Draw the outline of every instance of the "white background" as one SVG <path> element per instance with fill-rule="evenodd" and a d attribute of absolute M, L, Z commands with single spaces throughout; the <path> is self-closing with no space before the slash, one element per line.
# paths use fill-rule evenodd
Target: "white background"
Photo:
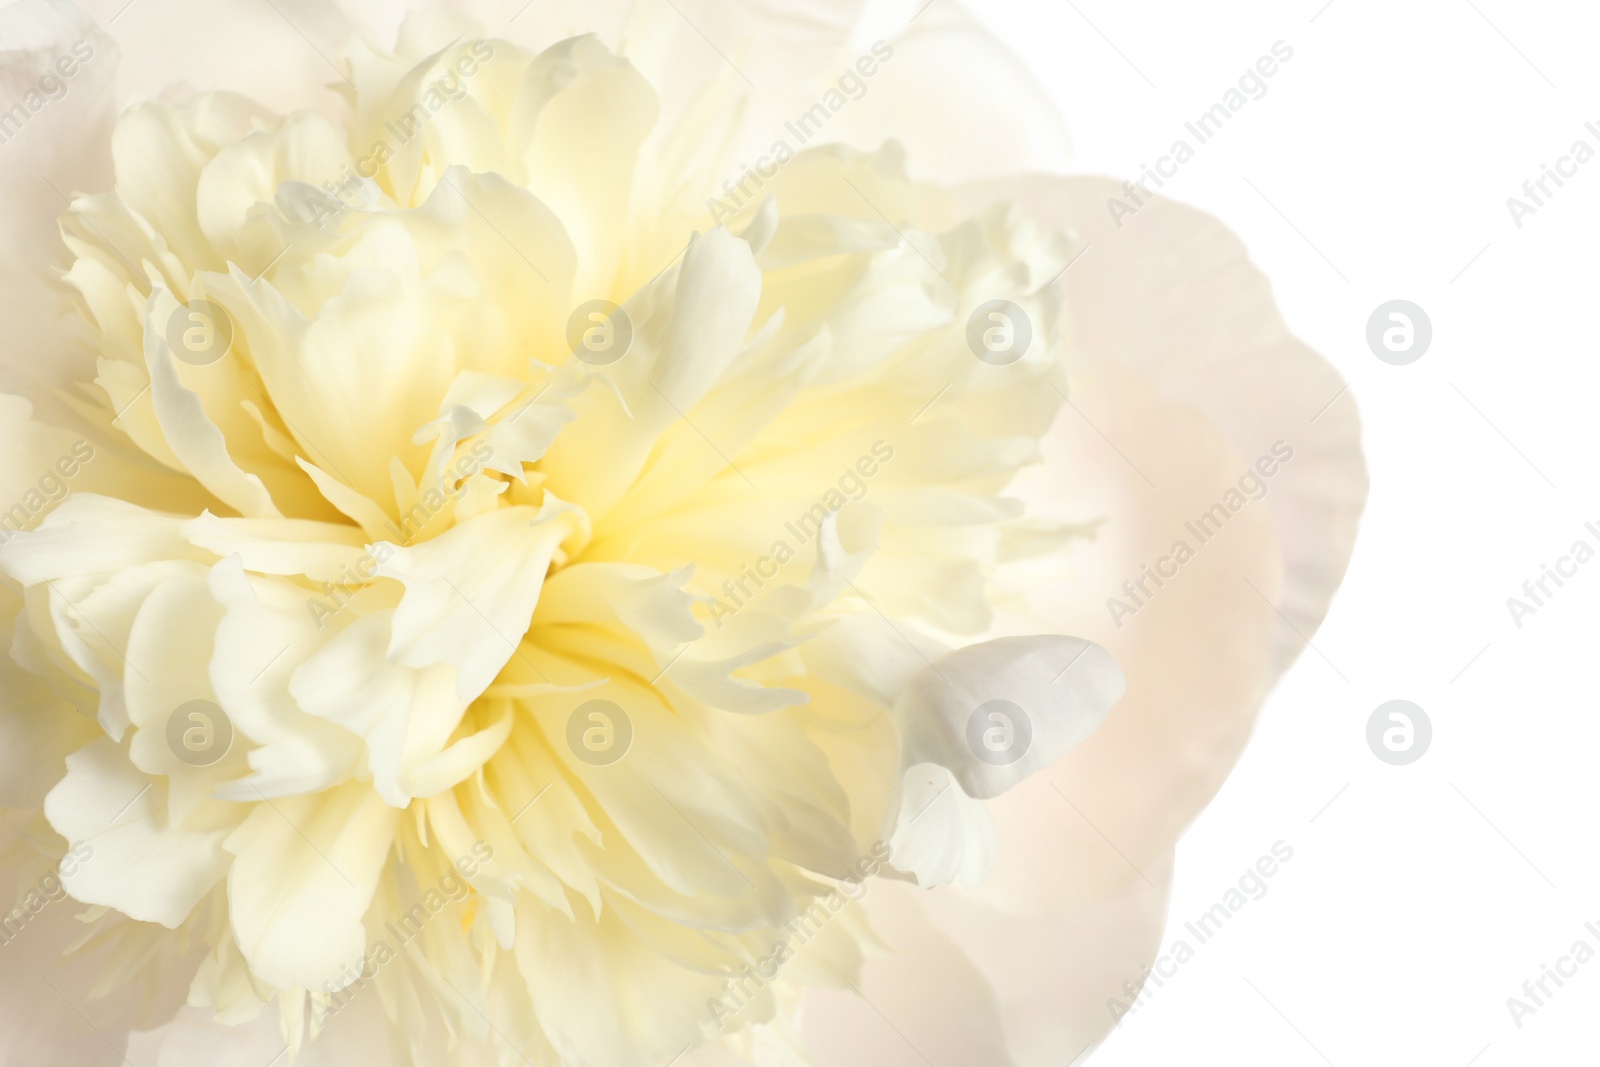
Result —
<path fill-rule="evenodd" d="M 1181 844 L 1168 945 L 1280 839 L 1296 850 L 1262 899 L 1247 906 L 1099 1049 L 1096 1067 L 1182 1063 L 1266 1065 L 1562 1065 L 1600 1062 L 1600 959 L 1592 961 L 1517 1029 L 1505 1001 L 1583 938 L 1600 951 L 1585 922 L 1600 924 L 1600 863 L 1595 860 L 1600 559 L 1589 564 L 1518 630 L 1505 601 L 1566 551 L 1600 513 L 1596 474 L 1595 241 L 1600 208 L 1600 158 L 1517 229 L 1505 201 L 1581 137 L 1600 148 L 1583 123 L 1600 119 L 1600 15 L 1591 4 L 1452 0 L 1243 2 L 984 0 L 976 14 L 1024 59 L 1070 121 L 1080 170 L 1135 177 L 1281 38 L 1296 54 L 1164 191 L 1215 214 L 1237 232 L 1270 277 L 1288 324 L 1350 379 L 1363 419 L 1373 486 L 1357 552 L 1326 624 L 1273 695 L 1237 771 Z M 1434 344 L 1419 362 L 1399 368 L 1378 361 L 1365 345 L 1366 320 L 1381 302 L 1414 300 L 1432 317 Z M 1380 702 L 1414 700 L 1431 716 L 1435 739 L 1419 763 L 1392 768 L 1367 750 L 1365 722 Z"/>

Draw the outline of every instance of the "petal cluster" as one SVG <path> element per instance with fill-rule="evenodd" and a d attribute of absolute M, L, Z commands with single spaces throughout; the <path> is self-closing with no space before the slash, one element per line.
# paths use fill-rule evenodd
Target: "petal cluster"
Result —
<path fill-rule="evenodd" d="M 82 435 L 96 478 L 1 548 L 21 759 L 61 767 L 57 776 L 8 771 L 50 849 L 93 848 L 62 882 L 100 941 L 121 943 L 128 977 L 163 953 L 193 956 L 187 1000 L 232 1025 L 272 1010 L 293 1045 L 364 996 L 379 999 L 419 1063 L 458 1046 L 512 1051 L 532 1063 L 647 1064 L 760 1024 L 781 1035 L 804 985 L 852 986 L 871 940 L 861 915 L 843 912 L 802 958 L 786 950 L 806 916 L 867 876 L 976 887 L 995 858 L 996 834 L 985 804 L 1087 737 L 1122 694 L 1122 675 L 1098 645 L 1061 636 L 982 639 L 996 624 L 991 588 L 1001 573 L 1084 535 L 1006 495 L 1065 403 L 1060 278 L 1072 243 L 1001 204 L 935 229 L 943 194 L 907 179 L 900 150 L 801 152 L 735 218 L 715 227 L 688 190 L 715 186 L 695 142 L 729 115 L 658 128 L 657 94 L 633 65 L 586 36 L 535 53 L 433 15 L 408 21 L 393 53 L 359 44 L 351 54 L 348 127 L 215 92 L 134 105 L 115 125 L 111 190 L 77 196 L 61 219 L 77 322 L 95 358 L 50 419 L 8 397 L 30 456 Z M 975 342 L 997 300 L 1026 322 L 1032 343 L 1014 359 L 992 361 Z"/>

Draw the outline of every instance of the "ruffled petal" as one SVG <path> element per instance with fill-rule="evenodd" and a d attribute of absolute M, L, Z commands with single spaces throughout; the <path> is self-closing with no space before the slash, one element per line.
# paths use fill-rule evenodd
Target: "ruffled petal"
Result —
<path fill-rule="evenodd" d="M 92 854 L 62 881 L 78 901 L 112 907 L 134 919 L 176 928 L 227 872 L 230 858 L 222 848 L 228 827 L 191 830 L 171 825 L 166 814 L 165 782 L 139 773 L 115 743 L 103 738 L 67 759 L 68 775 L 50 793 L 43 808 L 53 828 L 70 842 L 87 844 Z"/>
<path fill-rule="evenodd" d="M 239 828 L 227 836 L 225 847 L 234 858 L 228 877 L 229 914 L 233 932 L 253 971 L 264 981 L 282 990 L 294 986 L 321 991 L 362 966 L 367 944 L 363 921 L 390 847 L 398 815 L 365 783 L 353 782 L 321 794 L 258 804 Z"/>

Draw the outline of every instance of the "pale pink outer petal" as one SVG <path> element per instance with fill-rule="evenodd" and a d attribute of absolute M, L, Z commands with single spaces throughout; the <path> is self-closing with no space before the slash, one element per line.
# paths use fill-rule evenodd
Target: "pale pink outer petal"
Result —
<path fill-rule="evenodd" d="M 1008 1053 L 1004 1023 L 994 989 L 964 950 L 926 912 L 926 902 L 933 896 L 904 883 L 879 880 L 862 901 L 876 930 L 888 946 L 888 953 L 868 961 L 856 990 L 814 990 L 807 995 L 802 1026 L 808 1049 L 818 1062 L 843 1067 L 923 1067 L 927 1064 L 983 1064 L 987 1067 L 1014 1067 L 1015 1062 Z"/>
<path fill-rule="evenodd" d="M 821 989 L 807 996 L 803 1028 L 816 1062 L 834 1067 L 914 1067 L 978 1064 L 988 1067 L 1061 1067 L 1075 1062 L 1115 1024 L 1105 1002 L 1126 980 L 1137 976 L 1156 950 L 1164 924 L 1171 873 L 1170 857 L 1149 869 L 1150 881 L 1137 880 L 1096 906 L 1049 919 L 1006 917 L 951 889 L 926 893 L 902 883 L 875 883 L 863 903 L 892 951 L 866 965 L 858 995 Z"/>
<path fill-rule="evenodd" d="M 1169 905 L 1174 860 L 1170 854 L 1147 867 L 1141 876 L 1094 905 L 1047 917 L 1004 915 L 954 890 L 935 893 L 926 906 L 932 921 L 964 951 L 994 992 L 1005 1028 L 1009 1051 L 1018 1067 L 1061 1067 L 1090 1061 L 1089 1050 L 1101 1043 L 1117 1022 L 1109 998 L 1125 996 L 1126 983 L 1136 983 L 1158 953 Z"/>
<path fill-rule="evenodd" d="M 531 6 L 526 0 L 347 0 L 336 0 L 337 6 L 354 29 L 371 43 L 386 50 L 394 46 L 399 28 L 409 15 L 448 7 L 476 21 L 490 38 L 507 40 L 535 53 L 563 40 L 586 33 L 597 33 L 614 52 L 624 37 L 624 30 L 636 0 L 539 0 Z"/>
<path fill-rule="evenodd" d="M 1079 523 L 1104 518 L 1094 539 L 1076 548 L 1068 577 L 1030 587 L 1025 611 L 1005 622 L 1003 632 L 1065 631 L 1109 648 L 1128 678 L 1129 692 L 1096 734 L 1061 760 L 1047 779 L 1035 778 L 995 802 L 1002 847 L 989 898 L 1009 908 L 1035 911 L 1094 901 L 1164 854 L 1220 787 L 1241 752 L 1271 682 L 1316 631 L 1349 561 L 1368 485 L 1354 402 L 1336 371 L 1289 333 L 1272 301 L 1269 284 L 1225 226 L 1197 210 L 1159 199 L 1117 228 L 1105 204 L 1120 188 L 1107 179 L 1032 177 L 966 189 L 961 211 L 999 200 L 1017 201 L 1031 216 L 1072 233 L 1082 254 L 1059 281 L 1069 306 L 1069 400 L 1044 444 L 1047 462 L 1020 481 L 1016 489 L 1038 512 Z M 1295 451 L 1268 481 L 1266 497 L 1231 518 L 1225 534 L 1201 546 L 1186 528 L 1280 440 Z M 1199 553 L 1134 616 L 1114 619 L 1106 602 L 1183 538 Z"/>
<path fill-rule="evenodd" d="M 1243 463 L 1198 412 L 1163 400 L 1134 374 L 1103 366 L 1072 390 L 1078 424 L 1064 423 L 1046 444 L 1047 473 L 1064 498 L 1052 510 L 1062 517 L 1087 511 L 1109 516 L 1097 539 L 1073 552 L 1073 577 L 1041 587 L 1050 623 L 1032 617 L 1008 620 L 1018 631 L 1049 624 L 1094 639 L 1109 649 L 1126 674 L 1129 689 L 1102 727 L 1053 766 L 989 802 L 1000 843 L 990 881 L 971 895 L 942 889 L 924 898 L 928 919 L 941 938 L 960 949 L 964 963 L 941 980 L 953 985 L 968 968 L 992 991 L 1016 1067 L 1064 1064 L 1103 1038 L 1115 1021 L 1105 1004 L 1152 959 L 1164 925 L 1172 843 L 1219 786 L 1245 743 L 1270 677 L 1270 634 L 1277 614 L 1244 580 L 1275 596 L 1280 574 L 1275 525 L 1266 509 L 1244 510 L 1129 624 L 1118 631 L 1099 600 L 1085 594 L 1136 573 L 1140 562 L 1168 549 L 1172 530 L 1212 500 Z M 818 1048 L 851 1045 L 873 1020 L 859 1011 L 827 1035 L 815 1019 L 808 1028 Z M 1165 491 L 1155 494 L 1086 420 L 1098 426 Z M 914 969 L 900 980 L 920 982 L 927 998 L 936 975 Z M 915 1024 L 890 1014 L 903 1029 Z"/>
<path fill-rule="evenodd" d="M 58 320 L 70 309 L 65 290 L 51 275 L 68 262 L 56 221 L 76 191 L 101 190 L 110 184 L 110 132 L 115 116 L 114 84 L 118 61 L 116 45 L 82 12 L 61 0 L 23 0 L 0 8 L 0 108 L 8 118 L 0 130 L 6 137 L 0 153 L 0 320 L 6 323 L 5 338 L 0 347 L 0 392 L 31 392 L 66 381 L 70 369 L 94 367 L 88 352 Z M 42 103 L 37 111 L 28 110 L 29 94 Z M 27 118 L 13 119 L 20 104 Z M 65 68 L 73 71 L 71 78 L 60 77 Z"/>
<path fill-rule="evenodd" d="M 121 1061 L 116 1047 L 107 1042 L 121 1039 L 123 1032 L 96 1019 L 105 1035 L 96 1032 L 95 1024 L 80 1014 L 76 1004 L 95 979 L 95 968 L 89 961 L 60 962 L 61 950 L 80 930 L 72 915 L 80 908 L 68 900 L 49 906 L 0 951 L 0 1065 L 16 1067 L 42 1062 L 108 1067 Z M 6 908 L 13 904 L 10 878 L 4 882 Z"/>
<path fill-rule="evenodd" d="M 1154 956 L 1162 927 L 1172 845 L 1221 785 L 1242 750 L 1270 684 L 1320 624 L 1348 562 L 1367 484 L 1354 405 L 1337 374 L 1288 332 L 1272 302 L 1269 285 L 1222 224 L 1188 207 L 1158 201 L 1117 233 L 1104 204 L 1116 187 L 1102 179 L 1038 178 L 985 187 L 964 205 L 1013 198 L 1035 216 L 1070 231 L 1087 251 L 1061 282 L 1071 310 L 1070 400 L 1044 445 L 1046 464 L 1017 488 L 1040 512 L 1071 521 L 1104 520 L 1095 539 L 1073 551 L 1069 576 L 1033 586 L 1025 610 L 1002 623 L 1003 632 L 1063 631 L 1098 641 L 1111 651 L 1128 678 L 1128 692 L 1099 731 L 1052 767 L 991 802 L 1001 845 L 991 881 L 973 895 L 943 889 L 927 898 L 929 920 L 964 953 L 1000 999 L 1010 1053 L 1020 1065 L 1070 1062 L 1115 1023 L 1106 1002 Z M 1247 505 L 1133 616 L 1115 622 L 1104 601 L 1181 539 L 1197 543 L 1184 524 L 1209 508 L 1279 439 L 1296 453 L 1269 481 L 1266 499 Z M 867 1023 L 859 1016 L 818 1042 L 860 1035 Z M 1096 939 L 1067 952 L 1061 940 L 1070 930 Z"/>
<path fill-rule="evenodd" d="M 32 1067 L 37 1064 L 107 1067 L 123 1063 L 119 1050 L 130 1029 L 169 1017 L 180 1008 L 197 959 L 172 952 L 163 959 L 159 980 L 150 985 L 125 985 L 94 1001 L 87 995 L 106 965 L 106 954 L 95 950 L 64 960 L 63 951 L 84 934 L 86 927 L 76 918 L 86 909 L 68 897 L 47 905 L 19 929 L 13 928 L 0 949 L 0 1067 Z M 9 910 L 21 894 L 41 884 L 35 871 L 19 880 L 19 864 L 26 850 L 18 846 L 0 861 L 0 913 Z M 10 826 L 0 828 L 10 838 Z"/>
<path fill-rule="evenodd" d="M 186 1008 L 164 1026 L 131 1035 L 128 1057 L 133 1067 L 263 1067 L 289 1064 L 276 1010 L 270 1007 L 250 1022 L 231 1027 L 211 1020 L 209 1010 Z M 314 1041 L 304 1043 L 293 1061 L 296 1067 L 338 1067 L 358 1063 L 372 1067 L 399 1067 L 406 1062 L 395 1028 L 385 1015 L 377 991 L 369 989 L 351 1000 L 349 1006 L 335 1015 Z"/>
<path fill-rule="evenodd" d="M 990 183 L 967 190 L 968 205 L 1003 199 L 1018 201 L 1032 217 L 1076 235 L 1084 257 L 1061 278 L 1073 336 L 1069 368 L 1109 363 L 1138 372 L 1162 398 L 1192 407 L 1212 423 L 1240 456 L 1251 463 L 1281 440 L 1294 447 L 1296 458 L 1273 478 L 1267 501 L 1278 527 L 1286 571 L 1274 636 L 1274 673 L 1281 673 L 1293 662 L 1320 625 L 1348 566 L 1369 487 L 1355 401 L 1340 373 L 1289 331 L 1274 303 L 1270 282 L 1249 260 L 1244 244 L 1215 217 L 1162 197 L 1115 223 L 1109 210 L 1111 198 L 1126 199 L 1120 184 L 1109 178 L 1035 176 Z"/>
<path fill-rule="evenodd" d="M 1082 521 L 1105 516 L 1093 540 L 1073 547 L 1067 576 L 1041 580 L 1028 591 L 1029 610 L 1001 623 L 1011 629 L 1057 628 L 1101 643 L 1123 670 L 1128 690 L 1098 730 L 1051 768 L 991 802 L 1001 843 L 996 868 L 982 892 L 992 903 L 1014 912 L 1044 914 L 1092 903 L 1125 884 L 1167 851 L 1224 781 L 1246 743 L 1271 680 L 1271 644 L 1281 569 L 1276 527 L 1263 503 L 1245 507 L 1133 616 L 1114 621 L 1105 601 L 1182 538 L 1195 543 L 1183 525 L 1217 501 L 1248 464 L 1197 411 L 1161 398 L 1147 381 L 1130 371 L 1102 364 L 1075 374 L 1071 402 L 1045 442 L 1046 467 L 1026 487 L 1044 513 Z"/>
<path fill-rule="evenodd" d="M 124 60 L 119 77 L 120 98 L 125 102 L 158 97 L 181 85 L 199 91 L 223 89 L 242 94 L 281 113 L 302 109 L 336 113 L 340 103 L 328 86 L 345 84 L 341 56 L 356 28 L 338 4 L 317 0 L 221 0 L 206 4 L 189 4 L 179 0 L 86 0 L 85 7 L 120 46 Z"/>
<path fill-rule="evenodd" d="M 1072 150 L 1066 122 L 1026 66 L 954 0 L 934 0 L 906 27 L 893 26 L 886 43 L 894 52 L 868 80 L 861 97 L 846 103 L 822 139 L 871 149 L 892 138 L 906 147 L 908 171 L 917 179 L 949 184 L 1034 172 L 1062 172 L 1070 168 Z M 876 42 L 866 41 L 864 49 L 844 55 L 846 62 L 825 74 L 832 84 Z"/>

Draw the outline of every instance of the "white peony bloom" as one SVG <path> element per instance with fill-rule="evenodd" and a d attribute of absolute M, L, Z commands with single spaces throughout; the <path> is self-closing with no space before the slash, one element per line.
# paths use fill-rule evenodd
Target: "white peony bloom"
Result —
<path fill-rule="evenodd" d="M 1031 1065 L 1070 1060 L 1113 1025 L 1105 1008 L 1159 937 L 1173 843 L 1237 758 L 1263 694 L 1320 620 L 1345 568 L 1365 490 L 1353 405 L 1330 369 L 1288 335 L 1237 243 L 1210 219 L 1160 201 L 1113 241 L 1101 179 L 1011 176 L 1068 166 L 1060 121 L 998 48 L 944 0 L 877 36 L 860 3 L 837 0 L 783 16 L 749 0 L 409 14 L 273 3 L 252 14 L 188 14 L 150 0 L 106 30 L 62 0 L 21 0 L 0 11 L 5 182 L 7 348 L 0 408 L 0 808 L 15 837 L 0 862 L 18 897 L 0 946 L 0 1063 L 419 1063 L 572 1065 L 913 1063 L 938 1046 L 952 1062 Z M 1262 456 L 1277 456 L 1261 504 L 1226 508 L 1227 532 L 1125 616 L 1104 601 Z M 933 77 L 996 84 L 1014 100 L 1001 117 L 974 90 L 946 114 L 914 101 Z M 981 159 L 959 145 L 975 121 L 992 122 Z"/>

